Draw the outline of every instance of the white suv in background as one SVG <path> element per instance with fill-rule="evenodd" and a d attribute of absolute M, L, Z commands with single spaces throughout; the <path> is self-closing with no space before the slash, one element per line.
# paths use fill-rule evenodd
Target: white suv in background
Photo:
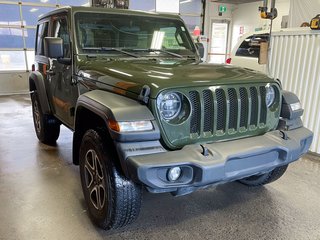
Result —
<path fill-rule="evenodd" d="M 260 65 L 258 62 L 260 51 L 260 42 L 269 42 L 270 35 L 269 31 L 260 31 L 243 35 L 233 49 L 231 55 L 229 59 L 227 59 L 226 63 L 245 68 L 251 69 L 265 73 L 266 73 L 266 65 Z"/>

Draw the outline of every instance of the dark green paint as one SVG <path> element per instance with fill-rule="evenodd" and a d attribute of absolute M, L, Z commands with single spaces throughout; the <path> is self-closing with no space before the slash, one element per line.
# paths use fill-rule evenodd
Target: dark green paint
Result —
<path fill-rule="evenodd" d="M 138 12 L 133 11 L 98 8 L 72 7 L 53 11 L 54 14 L 68 15 L 72 55 L 72 66 L 66 67 L 60 66 L 61 71 L 59 74 L 69 78 L 69 74 L 63 75 L 63 69 L 72 70 L 72 76 L 65 81 L 63 86 L 64 90 L 58 93 L 66 96 L 59 96 L 72 104 L 69 107 L 74 109 L 79 95 L 94 89 L 98 89 L 116 93 L 132 99 L 137 100 L 143 86 L 148 85 L 150 88 L 150 100 L 148 106 L 154 115 L 158 123 L 161 130 L 162 138 L 167 147 L 173 149 L 179 148 L 185 145 L 202 142 L 210 142 L 234 139 L 262 134 L 275 128 L 278 123 L 280 108 L 280 96 L 278 100 L 278 107 L 268 111 L 267 116 L 267 124 L 260 126 L 255 129 L 247 130 L 242 131 L 238 129 L 234 132 L 215 134 L 209 134 L 201 132 L 200 136 L 190 136 L 190 117 L 181 123 L 173 125 L 161 120 L 156 105 L 156 99 L 159 93 L 165 91 L 176 91 L 186 94 L 188 91 L 196 89 L 207 89 L 212 86 L 227 88 L 228 85 L 234 87 L 264 85 L 268 83 L 276 84 L 275 80 L 269 78 L 265 75 L 246 69 L 224 65 L 204 64 L 200 62 L 197 54 L 190 58 L 179 58 L 162 54 L 137 58 L 124 55 L 100 54 L 91 55 L 79 54 L 74 29 L 74 14 L 77 12 L 97 12 L 102 13 L 131 15 L 143 17 L 152 17 L 172 19 L 181 19 L 176 15 Z M 64 111 L 68 116 L 58 115 L 60 120 L 71 128 L 74 128 L 74 116 L 69 114 L 72 111 Z M 49 13 L 41 18 L 44 19 L 49 17 L 53 14 Z M 49 99 L 52 106 L 52 99 Z M 75 86 L 74 82 L 79 82 Z M 48 93 L 49 96 L 53 93 Z"/>
<path fill-rule="evenodd" d="M 84 56 L 80 56 L 78 62 L 79 70 L 88 74 L 88 78 L 98 81 L 99 86 L 110 85 L 115 87 L 125 85 L 133 85 L 126 90 L 138 95 L 144 85 L 148 85 L 151 89 L 151 98 L 156 98 L 161 91 L 168 89 L 175 88 L 208 86 L 245 83 L 269 83 L 275 81 L 262 74 L 253 71 L 226 65 L 203 64 L 190 60 L 174 58 L 167 59 L 159 57 L 156 61 L 152 59 L 138 59 L 130 58 L 111 60 L 98 58 L 89 60 Z"/>

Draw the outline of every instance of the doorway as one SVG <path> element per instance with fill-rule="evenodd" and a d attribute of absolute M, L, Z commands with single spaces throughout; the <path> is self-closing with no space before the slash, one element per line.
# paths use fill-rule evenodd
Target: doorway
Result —
<path fill-rule="evenodd" d="M 209 58 L 209 62 L 212 63 L 222 64 L 225 63 L 226 59 L 228 58 L 227 53 L 228 45 L 229 29 L 230 21 L 226 20 L 213 20 L 211 26 L 211 34 Z"/>

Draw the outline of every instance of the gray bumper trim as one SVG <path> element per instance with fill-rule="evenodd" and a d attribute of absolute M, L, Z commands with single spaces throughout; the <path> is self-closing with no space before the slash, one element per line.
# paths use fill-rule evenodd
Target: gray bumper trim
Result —
<path fill-rule="evenodd" d="M 146 185 L 150 190 L 155 192 L 168 191 L 176 191 L 180 188 L 198 188 L 212 184 L 232 181 L 240 179 L 245 177 L 270 171 L 276 167 L 288 164 L 299 159 L 303 154 L 307 152 L 312 142 L 314 133 L 303 127 L 286 132 L 288 139 L 284 140 L 278 130 L 266 133 L 265 135 L 225 142 L 202 144 L 207 148 L 209 153 L 206 157 L 202 155 L 202 149 L 200 145 L 189 145 L 180 150 L 168 152 L 137 156 L 130 156 L 127 160 L 127 167 L 130 178 Z M 166 179 L 167 170 L 174 166 L 180 166 L 185 174 L 180 179 L 173 183 Z"/>

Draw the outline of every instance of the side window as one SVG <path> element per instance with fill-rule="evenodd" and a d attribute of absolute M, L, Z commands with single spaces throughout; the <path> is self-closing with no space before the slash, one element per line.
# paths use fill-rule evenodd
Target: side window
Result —
<path fill-rule="evenodd" d="M 58 37 L 62 38 L 63 42 L 63 45 L 64 57 L 69 58 L 71 57 L 70 40 L 69 32 L 68 30 L 67 19 L 64 17 L 60 18 L 56 18 L 53 22 L 53 29 L 52 33 L 53 37 Z"/>
<path fill-rule="evenodd" d="M 37 34 L 36 51 L 36 55 L 44 55 L 44 38 L 48 36 L 48 22 L 46 22 L 39 24 L 37 27 Z"/>
<path fill-rule="evenodd" d="M 253 35 L 245 39 L 241 44 L 236 53 L 236 56 L 245 57 L 259 58 L 260 52 L 260 46 L 261 42 L 268 42 L 269 40 L 269 35 L 267 34 L 260 34 L 258 35 Z"/>

